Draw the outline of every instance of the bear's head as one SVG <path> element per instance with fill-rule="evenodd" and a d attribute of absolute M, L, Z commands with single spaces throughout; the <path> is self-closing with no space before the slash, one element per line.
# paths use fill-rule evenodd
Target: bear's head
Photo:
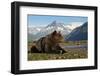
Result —
<path fill-rule="evenodd" d="M 58 33 L 55 29 L 55 31 L 51 33 L 52 40 L 56 43 L 60 43 L 64 41 L 64 39 L 60 31 Z"/>

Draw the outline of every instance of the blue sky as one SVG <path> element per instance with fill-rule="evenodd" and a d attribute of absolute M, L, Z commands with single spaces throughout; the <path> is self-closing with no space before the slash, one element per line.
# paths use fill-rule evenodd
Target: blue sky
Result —
<path fill-rule="evenodd" d="M 87 17 L 73 16 L 49 16 L 45 15 L 47 16 L 43 15 L 28 15 L 27 19 L 28 17 L 28 26 L 46 26 L 52 22 L 56 20 L 58 22 L 64 23 L 65 24 L 69 24 L 75 22 L 83 22 L 83 23 L 89 20 L 88 19 Z"/>

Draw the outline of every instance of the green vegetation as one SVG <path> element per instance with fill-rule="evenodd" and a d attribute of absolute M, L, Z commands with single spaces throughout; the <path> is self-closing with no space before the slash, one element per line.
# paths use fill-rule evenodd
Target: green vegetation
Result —
<path fill-rule="evenodd" d="M 63 59 L 78 59 L 87 58 L 87 52 L 85 48 L 82 52 L 82 50 L 75 50 L 77 51 L 73 50 L 66 52 L 68 53 L 60 54 L 54 54 L 40 53 L 28 53 L 28 59 L 29 61 L 34 60 L 50 60 Z"/>
<path fill-rule="evenodd" d="M 55 54 L 41 53 L 28 53 L 28 59 L 29 61 L 36 60 L 51 60 L 64 59 L 79 59 L 88 58 L 88 53 L 87 48 L 69 48 L 65 49 L 66 51 L 66 53 L 62 54 Z M 87 45 L 87 41 L 85 40 L 83 41 L 75 41 L 77 42 L 70 41 L 62 43 L 60 44 L 64 46 L 77 45 Z M 32 45 L 33 47 L 35 44 L 35 42 L 31 43 L 33 42 L 29 42 L 28 45 L 29 52 Z"/>
<path fill-rule="evenodd" d="M 76 45 L 87 45 L 87 41 L 86 40 L 82 40 L 80 41 L 68 41 L 61 43 L 61 44 L 65 46 Z"/>

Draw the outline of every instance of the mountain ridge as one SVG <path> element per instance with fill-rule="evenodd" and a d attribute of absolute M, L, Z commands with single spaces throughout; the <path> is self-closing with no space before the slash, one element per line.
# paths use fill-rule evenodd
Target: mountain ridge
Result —
<path fill-rule="evenodd" d="M 75 28 L 70 34 L 66 36 L 65 40 L 72 41 L 87 40 L 87 38 L 88 30 L 87 32 L 88 26 L 87 28 L 88 22 L 85 22 L 82 26 Z"/>
<path fill-rule="evenodd" d="M 38 26 L 34 27 L 30 26 L 32 27 L 28 27 L 28 32 L 29 36 L 28 34 L 29 39 L 28 37 L 29 41 L 35 40 L 39 40 L 38 39 L 47 35 L 51 33 L 56 30 L 57 31 L 61 31 L 61 34 L 64 36 L 68 35 L 73 29 L 68 28 L 70 27 L 65 27 L 68 25 L 64 26 L 66 25 L 63 23 L 57 22 L 56 20 L 52 22 L 51 23 L 44 27 L 36 27 Z M 79 25 L 78 24 L 78 26 L 79 26 Z M 75 29 L 75 26 L 74 27 Z M 32 36 L 31 37 L 31 35 L 32 35 Z"/>

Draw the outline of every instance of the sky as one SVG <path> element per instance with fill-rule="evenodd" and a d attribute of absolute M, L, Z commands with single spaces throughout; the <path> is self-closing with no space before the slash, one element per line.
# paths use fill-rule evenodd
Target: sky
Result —
<path fill-rule="evenodd" d="M 75 16 L 57 16 L 43 15 L 28 15 L 27 18 L 28 22 L 28 26 L 39 26 L 37 27 L 42 26 L 46 26 L 56 20 L 58 22 L 66 24 L 66 25 L 69 24 L 76 22 L 77 23 L 81 23 L 82 22 L 83 23 L 88 21 L 88 18 L 87 17 Z"/>

